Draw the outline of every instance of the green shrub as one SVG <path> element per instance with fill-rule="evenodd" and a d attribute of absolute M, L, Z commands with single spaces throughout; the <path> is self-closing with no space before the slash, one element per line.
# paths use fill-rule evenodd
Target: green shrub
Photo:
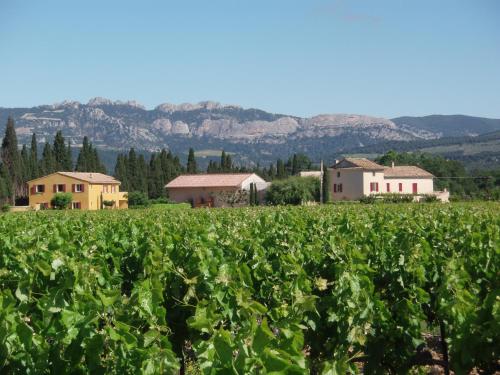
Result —
<path fill-rule="evenodd" d="M 3 206 L 2 204 L 1 211 L 5 213 L 10 211 L 10 205 L 8 204 L 4 204 Z"/>
<path fill-rule="evenodd" d="M 426 195 L 421 198 L 420 202 L 427 203 L 434 203 L 439 201 L 437 197 L 438 196 L 432 195 Z"/>
<path fill-rule="evenodd" d="M 104 199 L 103 204 L 106 207 L 110 207 L 114 206 L 115 202 L 114 200 L 105 200 Z"/>
<path fill-rule="evenodd" d="M 147 206 L 149 205 L 149 201 L 147 196 L 146 193 L 139 191 L 136 191 L 128 193 L 128 201 L 129 207 L 140 206 Z"/>
<path fill-rule="evenodd" d="M 320 183 L 319 179 L 312 177 L 292 177 L 287 179 L 273 182 L 266 193 L 266 200 L 268 204 L 275 205 L 297 205 L 312 201 L 319 201 Z"/>
<path fill-rule="evenodd" d="M 160 198 L 150 199 L 149 202 L 151 204 L 170 204 L 175 203 L 169 199 L 165 197 L 158 197 Z"/>
<path fill-rule="evenodd" d="M 51 204 L 54 209 L 64 209 L 68 208 L 68 207 L 72 201 L 73 198 L 71 193 L 56 193 L 51 200 Z"/>
<path fill-rule="evenodd" d="M 367 196 L 363 196 L 360 200 L 361 203 L 367 204 L 371 204 L 375 203 L 376 199 L 375 195 L 365 195 Z"/>

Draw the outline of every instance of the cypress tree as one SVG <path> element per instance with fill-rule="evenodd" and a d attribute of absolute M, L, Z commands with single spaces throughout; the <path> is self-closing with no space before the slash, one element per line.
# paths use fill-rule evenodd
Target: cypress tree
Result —
<path fill-rule="evenodd" d="M 114 176 L 121 182 L 120 189 L 122 191 L 129 191 L 129 182 L 127 172 L 127 163 L 126 156 L 121 154 L 117 155 L 117 160 L 115 166 Z"/>
<path fill-rule="evenodd" d="M 27 187 L 25 183 L 29 180 L 30 180 L 31 172 L 30 154 L 26 145 L 23 145 L 22 150 L 20 155 L 21 167 L 22 183 L 23 181 L 22 187 L 22 191 L 21 196 L 26 197 L 28 196 L 28 192 Z"/>
<path fill-rule="evenodd" d="M 55 160 L 56 166 L 57 171 L 70 171 L 72 168 L 67 169 L 68 165 L 67 155 L 67 151 L 65 141 L 61 131 L 59 129 L 56 133 L 53 144 L 53 152 Z"/>
<path fill-rule="evenodd" d="M 72 171 L 73 169 L 73 160 L 71 146 L 70 140 L 69 139 L 67 145 L 66 149 L 65 166 L 65 170 L 68 171 Z"/>
<path fill-rule="evenodd" d="M 291 166 L 291 174 L 294 175 L 298 174 L 299 170 L 298 162 L 297 158 L 297 154 L 293 154 Z"/>
<path fill-rule="evenodd" d="M 91 156 L 92 158 L 91 151 L 87 135 L 83 139 L 82 147 L 79 153 L 77 160 L 75 171 L 86 172 L 90 170 Z"/>
<path fill-rule="evenodd" d="M 137 159 L 137 165 L 136 169 L 137 173 L 137 189 L 135 190 L 141 191 L 147 194 L 148 194 L 148 180 L 147 175 L 148 167 L 144 157 L 144 155 L 140 154 Z"/>
<path fill-rule="evenodd" d="M 3 139 L 0 152 L 0 156 L 7 171 L 11 186 L 11 204 L 15 205 L 15 197 L 21 192 L 23 183 L 22 178 L 21 165 L 16 133 L 15 130 L 15 124 L 13 118 L 9 116 L 5 132 L 5 135 Z"/>
<path fill-rule="evenodd" d="M 11 197 L 11 184 L 9 175 L 5 164 L 3 164 L 0 159 L 0 204 L 4 204 L 8 202 Z"/>
<path fill-rule="evenodd" d="M 129 187 L 130 191 L 135 191 L 139 190 L 138 175 L 137 167 L 138 165 L 137 160 L 137 156 L 134 148 L 131 148 L 128 155 L 127 164 L 127 174 L 129 183 Z"/>
<path fill-rule="evenodd" d="M 194 174 L 197 173 L 197 168 L 195 156 L 193 148 L 190 148 L 189 151 L 187 163 L 187 167 L 186 168 L 188 173 Z"/>
<path fill-rule="evenodd" d="M 47 175 L 56 172 L 57 167 L 53 151 L 49 143 L 45 143 L 44 148 L 42 153 L 41 168 L 41 172 L 43 175 Z"/>
<path fill-rule="evenodd" d="M 325 168 L 323 172 L 323 202 L 321 203 L 326 203 L 330 201 L 331 197 L 331 177 L 327 167 Z"/>
<path fill-rule="evenodd" d="M 280 159 L 277 160 L 277 165 L 276 169 L 277 169 L 276 173 L 276 177 L 279 179 L 287 178 L 286 177 L 286 173 L 285 166 L 282 160 Z"/>
<path fill-rule="evenodd" d="M 30 154 L 30 171 L 31 175 L 30 175 L 29 179 L 34 179 L 39 177 L 40 175 L 40 168 L 38 159 L 38 155 L 37 142 L 36 135 L 37 134 L 33 133 L 31 141 Z"/>

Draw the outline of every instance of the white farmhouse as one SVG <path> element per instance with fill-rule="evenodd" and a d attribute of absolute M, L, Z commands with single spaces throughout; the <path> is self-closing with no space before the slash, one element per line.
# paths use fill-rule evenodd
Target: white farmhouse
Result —
<path fill-rule="evenodd" d="M 441 201 L 448 201 L 449 195 L 447 191 L 442 192 L 434 191 L 434 186 L 433 182 L 434 176 L 430 173 L 416 166 L 396 166 L 386 167 L 364 158 L 346 158 L 335 163 L 330 170 L 332 185 L 332 200 L 336 201 L 343 200 L 357 200 L 365 196 L 372 194 L 398 193 L 401 194 L 414 194 L 417 201 L 424 195 L 436 195 Z"/>

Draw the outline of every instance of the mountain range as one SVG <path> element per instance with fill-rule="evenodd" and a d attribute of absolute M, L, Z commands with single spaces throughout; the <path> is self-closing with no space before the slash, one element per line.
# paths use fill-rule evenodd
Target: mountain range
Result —
<path fill-rule="evenodd" d="M 251 162 L 266 163 L 279 157 L 285 157 L 294 152 L 304 152 L 315 158 L 329 159 L 339 153 L 389 142 L 424 142 L 450 137 L 472 137 L 500 130 L 500 120 L 458 115 L 436 115 L 421 117 L 400 117 L 392 119 L 353 114 L 323 114 L 307 118 L 266 112 L 258 109 L 247 109 L 234 105 L 225 105 L 209 101 L 192 104 L 188 103 L 179 105 L 164 103 L 152 109 L 148 109 L 134 101 L 114 101 L 103 98 L 93 98 L 86 104 L 73 101 L 27 108 L 0 108 L 0 132 L 4 129 L 8 115 L 15 118 L 19 142 L 28 144 L 32 133 L 36 133 L 40 142 L 51 141 L 57 130 L 62 130 L 65 137 L 76 147 L 81 144 L 83 136 L 88 136 L 97 147 L 104 152 L 121 152 L 133 147 L 149 153 L 165 147 L 183 155 L 189 147 L 194 147 L 200 157 L 216 156 L 223 149 L 234 154 L 236 159 L 246 163 Z"/>

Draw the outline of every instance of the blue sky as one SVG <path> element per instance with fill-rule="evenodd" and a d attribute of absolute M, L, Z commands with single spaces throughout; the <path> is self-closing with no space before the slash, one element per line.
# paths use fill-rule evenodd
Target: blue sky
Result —
<path fill-rule="evenodd" d="M 164 102 L 178 103 L 211 100 L 300 116 L 308 116 L 321 113 L 355 113 L 392 117 L 401 115 L 452 114 L 458 113 L 500 118 L 500 1 L 494 0 L 254 0 L 185 0 L 181 1 L 125 0 L 0 0 L 0 107 L 31 106 L 69 100 L 87 101 L 96 95 L 121 100 L 134 99 L 150 108 Z"/>

